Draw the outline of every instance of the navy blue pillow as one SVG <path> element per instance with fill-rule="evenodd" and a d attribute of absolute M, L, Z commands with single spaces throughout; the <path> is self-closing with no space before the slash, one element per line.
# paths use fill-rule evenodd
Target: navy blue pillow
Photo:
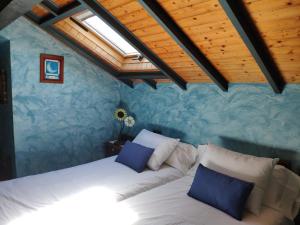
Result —
<path fill-rule="evenodd" d="M 123 147 L 121 151 L 115 161 L 125 165 L 131 168 L 137 172 L 139 173 L 143 171 L 145 168 L 147 163 L 154 151 L 154 149 L 150 148 L 134 143 L 127 141 Z"/>
<path fill-rule="evenodd" d="M 254 184 L 249 182 L 243 181 L 223 174 L 207 168 L 200 164 L 198 168 L 191 187 L 188 193 L 189 196 L 201 201 L 218 209 L 230 215 L 238 220 L 241 220 L 245 206 L 247 200 L 249 195 L 253 188 Z"/>

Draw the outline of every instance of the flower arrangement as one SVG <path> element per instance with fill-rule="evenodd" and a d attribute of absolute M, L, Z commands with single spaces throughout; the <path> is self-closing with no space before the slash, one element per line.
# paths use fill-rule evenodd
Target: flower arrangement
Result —
<path fill-rule="evenodd" d="M 124 121 L 127 116 L 127 111 L 126 113 L 125 109 L 121 108 L 117 108 L 115 111 L 114 115 L 116 119 L 120 121 Z"/>
<path fill-rule="evenodd" d="M 124 128 L 125 126 L 129 128 L 133 127 L 135 123 L 135 121 L 134 117 L 128 115 L 125 109 L 121 108 L 117 108 L 114 113 L 114 115 L 115 119 L 119 121 L 121 126 L 119 135 L 118 139 L 120 139 Z"/>

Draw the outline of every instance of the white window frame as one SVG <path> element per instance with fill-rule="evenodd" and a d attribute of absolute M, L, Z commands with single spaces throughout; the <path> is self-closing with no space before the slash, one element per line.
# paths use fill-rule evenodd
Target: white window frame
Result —
<path fill-rule="evenodd" d="M 102 40 L 114 49 L 118 51 L 123 57 L 128 58 L 134 57 L 136 56 L 140 56 L 141 54 L 137 52 L 138 53 L 134 53 L 128 54 L 126 53 L 116 45 L 104 36 L 91 26 L 89 24 L 85 23 L 84 24 L 84 19 L 85 20 L 96 15 L 91 12 L 92 11 L 86 11 L 76 16 L 75 18 L 81 22 L 85 27 L 92 31 Z M 130 43 L 120 35 L 127 43 L 131 45 Z M 132 47 L 134 48 L 133 45 Z"/>

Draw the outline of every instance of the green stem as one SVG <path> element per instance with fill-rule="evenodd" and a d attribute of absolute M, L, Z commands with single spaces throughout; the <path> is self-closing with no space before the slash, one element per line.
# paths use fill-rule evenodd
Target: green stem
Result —
<path fill-rule="evenodd" d="M 118 139 L 119 141 L 121 138 L 122 132 L 124 128 L 124 122 L 123 121 L 119 122 L 121 123 L 121 126 Z"/>

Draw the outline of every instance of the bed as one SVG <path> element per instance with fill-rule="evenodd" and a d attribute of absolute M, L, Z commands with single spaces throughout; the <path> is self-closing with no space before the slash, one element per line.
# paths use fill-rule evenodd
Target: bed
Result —
<path fill-rule="evenodd" d="M 256 216 L 246 211 L 242 221 L 236 220 L 224 213 L 216 209 L 187 196 L 187 192 L 190 187 L 193 177 L 188 175 L 168 183 L 144 192 L 138 194 L 122 201 L 112 201 L 110 192 L 98 188 L 87 189 L 84 191 L 68 198 L 63 199 L 59 202 L 39 209 L 35 211 L 8 223 L 8 225 L 54 225 L 52 224 L 61 225 L 69 224 L 76 225 L 81 225 L 85 224 L 90 225 L 182 225 L 292 225 L 293 223 L 278 212 L 270 208 L 263 207 L 260 216 Z"/>
<path fill-rule="evenodd" d="M 70 168 L 37 175 L 20 178 L 8 181 L 0 182 L 0 225 L 8 224 L 15 219 L 23 215 L 29 214 L 57 203 L 62 202 L 66 199 L 76 195 L 80 196 L 80 193 L 93 193 L 96 189 L 103 194 L 110 197 L 109 202 L 116 202 L 130 197 L 137 194 L 179 178 L 185 175 L 175 168 L 165 165 L 158 171 L 154 171 L 147 169 L 141 173 L 137 173 L 131 169 L 119 163 L 115 162 L 115 156 L 90 163 Z"/>
<path fill-rule="evenodd" d="M 278 159 L 258 157 L 234 152 L 211 144 L 205 145 L 199 145 L 197 150 L 191 145 L 180 143 L 176 138 L 162 142 L 152 149 L 137 143 L 126 143 L 117 159 L 119 163 L 115 162 L 116 156 L 72 168 L 17 179 L 0 183 L 0 225 L 64 225 L 68 224 L 77 225 L 217 225 L 293 225 L 292 221 L 286 218 L 294 219 L 300 209 L 300 177 L 284 167 L 277 165 Z M 228 199 L 226 207 L 234 206 L 233 202 L 237 199 L 242 199 L 237 192 L 230 192 L 231 188 L 220 183 L 211 183 L 210 180 L 219 181 L 230 178 L 230 184 L 239 178 L 239 182 L 248 183 L 254 190 L 248 193 L 246 204 L 236 207 L 241 211 L 238 218 L 229 213 L 225 214 L 221 210 L 226 211 L 221 204 L 215 205 L 211 202 L 203 203 L 203 199 L 189 198 L 195 180 L 199 179 L 199 174 L 210 171 L 217 175 L 200 178 L 201 183 L 196 183 L 196 189 L 213 199 L 218 199 L 223 196 Z M 149 135 L 149 131 L 144 131 L 143 137 L 138 135 L 136 139 L 142 141 L 146 140 L 149 145 L 153 144 L 156 134 L 146 139 L 144 134 Z M 143 170 L 137 173 L 134 169 L 140 169 L 135 165 L 140 159 L 144 164 Z M 152 156 L 154 163 L 161 163 L 156 172 L 155 164 L 150 164 Z M 255 211 L 253 207 L 259 200 L 259 212 Z M 170 149 L 174 148 L 172 153 L 165 155 Z M 141 159 L 147 152 L 147 160 Z M 150 169 L 146 169 L 146 163 Z M 205 184 L 208 188 L 200 185 Z"/>
<path fill-rule="evenodd" d="M 278 212 L 270 208 L 264 207 L 259 217 L 247 212 L 246 212 L 242 221 L 239 221 L 220 211 L 208 205 L 187 196 L 187 193 L 191 185 L 193 178 L 192 176 L 186 176 L 179 179 L 159 187 L 153 189 L 128 199 L 120 203 L 130 208 L 136 215 L 134 225 L 151 225 L 155 224 L 164 225 L 230 225 L 290 225 L 294 223 L 287 219 Z"/>

